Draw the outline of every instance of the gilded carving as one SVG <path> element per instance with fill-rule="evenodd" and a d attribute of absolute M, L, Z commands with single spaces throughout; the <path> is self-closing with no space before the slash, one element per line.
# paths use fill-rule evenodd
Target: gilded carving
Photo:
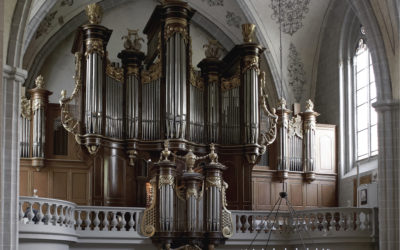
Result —
<path fill-rule="evenodd" d="M 150 66 L 148 70 L 143 70 L 141 75 L 142 79 L 142 83 L 150 83 L 150 82 L 161 78 L 162 74 L 162 71 L 161 62 L 158 58 L 155 63 Z"/>
<path fill-rule="evenodd" d="M 222 180 L 221 177 L 217 176 L 210 176 L 212 177 L 207 177 L 206 180 L 206 188 L 215 186 L 219 189 L 223 188 L 222 187 L 222 183 L 221 185 Z"/>
<path fill-rule="evenodd" d="M 174 176 L 170 175 L 160 175 L 159 177 L 158 188 L 161 188 L 162 185 L 168 185 L 173 186 L 174 184 Z"/>
<path fill-rule="evenodd" d="M 270 112 L 267 106 L 266 101 L 268 97 L 266 90 L 266 81 L 265 72 L 262 72 L 259 77 L 260 85 L 259 93 L 260 97 L 260 103 L 262 111 L 266 114 L 269 120 L 270 127 L 269 128 L 266 132 L 261 132 L 260 135 L 260 144 L 263 145 L 267 146 L 271 144 L 275 141 L 277 133 L 277 124 L 278 116 L 276 115 L 276 111 L 274 108 Z"/>
<path fill-rule="evenodd" d="M 257 71 L 258 74 L 259 70 L 259 60 L 258 56 L 245 56 L 243 59 L 243 68 L 242 72 L 245 72 L 250 69 L 253 69 Z"/>
<path fill-rule="evenodd" d="M 31 102 L 24 96 L 22 96 L 21 101 L 21 116 L 25 118 L 26 119 L 30 120 L 31 118 Z"/>
<path fill-rule="evenodd" d="M 182 18 L 168 18 L 166 21 L 165 29 L 164 34 L 165 40 L 168 41 L 170 37 L 176 33 L 180 33 L 186 43 L 188 40 L 187 21 L 186 19 Z"/>
<path fill-rule="evenodd" d="M 199 195 L 197 189 L 193 187 L 191 187 L 187 189 L 186 194 L 186 199 L 188 199 L 192 196 L 194 196 L 197 200 L 199 197 Z"/>
<path fill-rule="evenodd" d="M 156 189 L 156 177 L 153 177 L 150 181 L 150 183 L 152 187 L 153 192 L 151 192 L 151 198 L 150 196 L 151 204 L 148 208 L 147 207 L 143 213 L 143 216 L 141 226 L 141 231 L 144 236 L 148 237 L 152 237 L 156 231 L 155 227 L 156 223 L 157 209 L 155 208 L 156 202 L 156 198 L 157 192 L 155 191 Z"/>
<path fill-rule="evenodd" d="M 44 108 L 44 103 L 43 99 L 37 98 L 39 99 L 34 99 L 32 102 L 32 110 L 34 114 L 37 110 L 42 108 L 43 106 Z"/>
<path fill-rule="evenodd" d="M 242 24 L 242 31 L 243 39 L 244 43 L 251 43 L 253 41 L 253 37 L 254 31 L 256 26 L 254 24 L 248 23 L 246 24 Z"/>
<path fill-rule="evenodd" d="M 122 36 L 122 39 L 126 39 L 125 40 L 123 45 L 126 50 L 140 51 L 140 50 L 142 46 L 141 42 L 145 41 L 144 40 L 143 38 L 139 36 L 138 31 L 139 33 L 139 29 L 134 30 L 128 29 L 128 35 Z M 133 36 L 133 40 L 132 38 Z"/>
<path fill-rule="evenodd" d="M 95 53 L 99 54 L 102 58 L 104 55 L 103 41 L 100 39 L 91 38 L 91 39 L 86 40 L 86 48 L 85 57 L 88 57 L 90 54 Z"/>
<path fill-rule="evenodd" d="M 221 57 L 222 53 L 222 47 L 218 41 L 213 39 L 208 40 L 208 44 L 203 45 L 203 48 L 205 48 L 205 54 L 206 58 L 211 58 L 218 59 Z"/>
<path fill-rule="evenodd" d="M 43 76 L 39 75 L 35 80 L 35 81 L 36 88 L 34 89 L 43 89 L 44 85 L 44 81 Z"/>
<path fill-rule="evenodd" d="M 204 81 L 202 77 L 198 74 L 196 72 L 193 67 L 191 67 L 190 74 L 190 81 L 191 85 L 200 89 L 204 89 Z"/>
<path fill-rule="evenodd" d="M 67 93 L 66 90 L 62 90 L 61 93 L 61 98 L 59 102 L 61 107 L 61 121 L 63 125 L 64 128 L 69 132 L 75 135 L 77 142 L 79 142 L 78 138 L 79 128 L 79 121 L 73 117 L 70 113 L 68 109 L 68 105 L 70 101 L 74 99 L 78 94 L 81 88 L 81 67 L 82 55 L 80 52 L 76 52 L 75 55 L 75 77 L 74 75 L 75 86 L 71 96 L 69 97 L 66 96 Z"/>
<path fill-rule="evenodd" d="M 221 89 L 222 91 L 226 91 L 231 89 L 236 88 L 240 86 L 240 68 L 238 68 L 235 74 L 229 78 L 222 78 L 221 81 Z"/>
<path fill-rule="evenodd" d="M 228 185 L 227 183 L 223 181 L 222 190 L 222 215 L 222 222 L 221 226 L 222 230 L 222 233 L 225 238 L 230 238 L 233 234 L 233 223 L 231 213 L 227 208 L 226 191 L 227 188 L 228 190 Z"/>
<path fill-rule="evenodd" d="M 120 82 L 123 82 L 124 80 L 124 75 L 123 68 L 120 68 L 112 66 L 108 59 L 107 61 L 106 74 L 110 77 Z"/>
<path fill-rule="evenodd" d="M 101 6 L 95 3 L 87 5 L 85 10 L 86 12 L 86 14 L 91 25 L 92 24 L 99 24 L 101 21 L 103 12 Z"/>

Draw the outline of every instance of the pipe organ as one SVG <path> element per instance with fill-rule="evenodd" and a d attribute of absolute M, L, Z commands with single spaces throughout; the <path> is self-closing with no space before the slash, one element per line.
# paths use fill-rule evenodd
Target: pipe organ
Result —
<path fill-rule="evenodd" d="M 251 181 L 256 178 L 253 169 L 269 146 L 269 167 L 261 176 L 274 175 L 267 182 L 290 182 L 290 176 L 300 174 L 307 183 L 317 180 L 321 160 L 317 160 L 318 128 L 312 102 L 308 101 L 304 112 L 292 117 L 283 98 L 276 110 L 267 107 L 266 74 L 260 70 L 260 57 L 265 49 L 253 40 L 255 26 L 251 24 L 242 25 L 243 43 L 235 46 L 222 58 L 222 46 L 214 39 L 205 45 L 205 58 L 197 65 L 200 70 L 196 70 L 192 64 L 192 51 L 190 33 L 190 23 L 195 11 L 184 1 L 170 0 L 158 5 L 153 12 L 143 32 L 147 37 L 147 53 L 141 51 L 143 39 L 139 35 L 139 30 L 128 29 L 128 34 L 122 37 L 124 49 L 117 55 L 121 62 L 112 62 L 108 59 L 107 44 L 113 31 L 101 25 L 101 7 L 96 4 L 87 5 L 86 12 L 90 22 L 78 28 L 72 50 L 75 56 L 75 88 L 69 97 L 66 91 L 61 92 L 60 106 L 61 112 L 59 118 L 64 128 L 74 136 L 76 142 L 84 151 L 90 173 L 90 204 L 98 206 L 147 206 L 142 219 L 141 232 L 165 248 L 177 247 L 187 244 L 206 244 L 210 249 L 232 235 L 233 231 L 229 209 L 252 209 L 261 192 Z M 45 122 L 48 97 L 51 93 L 43 88 L 43 79 L 39 77 L 36 83 L 37 87 L 31 90 L 31 100 L 21 99 L 21 158 L 32 158 L 32 165 L 40 169 L 46 156 L 44 149 L 46 129 Z"/>

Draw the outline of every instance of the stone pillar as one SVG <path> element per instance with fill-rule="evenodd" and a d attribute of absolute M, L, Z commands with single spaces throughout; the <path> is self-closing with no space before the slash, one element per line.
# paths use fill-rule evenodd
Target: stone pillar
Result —
<path fill-rule="evenodd" d="M 379 223 L 378 227 L 379 233 L 379 239 L 380 249 L 391 250 L 400 249 L 400 101 L 391 101 L 387 102 L 374 103 L 374 106 L 378 114 L 378 143 L 379 147 L 378 166 L 378 183 Z"/>
<path fill-rule="evenodd" d="M 19 122 L 19 117 L 20 87 L 27 77 L 27 71 L 6 65 L 3 66 L 3 79 L 1 87 L 0 121 L 1 121 L 0 128 L 0 197 L 0 241 L 2 245 L 0 249 L 18 249 L 18 220 L 19 180 L 19 136 L 18 132 Z"/>

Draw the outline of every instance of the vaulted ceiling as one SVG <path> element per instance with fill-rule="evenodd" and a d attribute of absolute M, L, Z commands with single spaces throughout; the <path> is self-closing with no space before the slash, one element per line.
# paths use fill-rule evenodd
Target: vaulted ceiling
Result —
<path fill-rule="evenodd" d="M 283 77 L 283 96 L 293 101 L 303 101 L 314 96 L 318 60 L 324 26 L 329 10 L 334 0 L 189 0 L 190 5 L 199 12 L 194 16 L 194 22 L 201 26 L 207 31 L 211 23 L 220 31 L 210 35 L 218 39 L 225 48 L 229 49 L 242 41 L 241 30 L 241 24 L 251 22 L 257 25 L 256 36 L 259 42 L 267 48 L 264 55 L 270 70 L 276 92 L 275 96 L 280 96 L 281 68 Z M 56 47 L 57 43 L 81 25 L 85 23 L 84 6 L 93 2 L 99 2 L 106 11 L 127 3 L 146 1 L 152 1 L 155 6 L 159 2 L 155 0 L 105 0 L 101 1 L 93 0 L 32 0 L 30 7 L 22 49 L 23 59 L 23 67 L 30 71 L 37 66 L 37 57 L 43 57 Z M 5 9 L 13 10 L 18 0 L 6 1 Z M 282 68 L 280 64 L 280 35 L 282 42 Z M 5 23 L 10 20 L 12 14 L 5 12 Z M 5 27 L 5 38 L 8 38 L 9 27 Z M 282 23 L 282 33 L 280 34 L 280 19 Z"/>

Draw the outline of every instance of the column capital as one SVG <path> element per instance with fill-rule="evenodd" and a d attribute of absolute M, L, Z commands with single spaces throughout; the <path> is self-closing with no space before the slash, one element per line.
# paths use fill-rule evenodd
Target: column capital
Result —
<path fill-rule="evenodd" d="M 27 79 L 28 73 L 27 71 L 21 68 L 14 67 L 6 64 L 4 64 L 3 67 L 3 77 L 9 79 L 13 79 L 19 82 L 23 82 Z"/>
<path fill-rule="evenodd" d="M 392 99 L 388 100 L 378 101 L 372 104 L 372 105 L 378 113 L 379 112 L 384 112 L 386 111 L 400 109 L 400 100 L 395 99 Z"/>

